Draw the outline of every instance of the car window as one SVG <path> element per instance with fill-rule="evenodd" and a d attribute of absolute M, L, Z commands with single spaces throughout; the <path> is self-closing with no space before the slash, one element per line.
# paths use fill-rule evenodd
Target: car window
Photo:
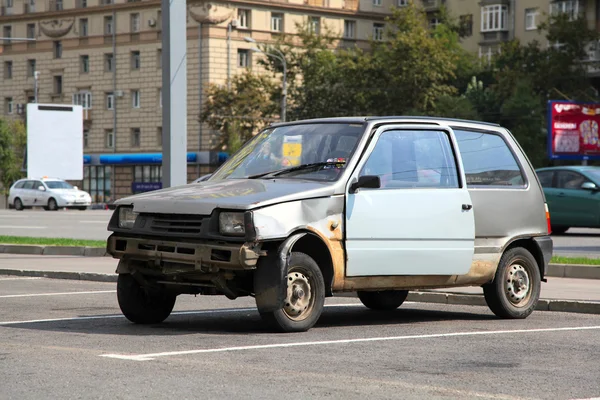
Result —
<path fill-rule="evenodd" d="M 360 176 L 375 175 L 381 177 L 381 188 L 420 188 L 424 187 L 431 188 L 457 188 L 459 184 L 457 169 L 448 134 L 441 131 L 408 131 L 400 130 L 383 132 L 360 172 Z"/>
<path fill-rule="evenodd" d="M 548 188 L 552 187 L 553 178 L 554 176 L 554 172 L 552 171 L 541 171 L 539 172 L 538 173 L 538 177 L 542 186 L 543 187 Z"/>
<path fill-rule="evenodd" d="M 557 176 L 557 187 L 565 189 L 581 189 L 582 184 L 588 180 L 582 175 L 576 172 L 572 171 L 558 171 Z"/>
<path fill-rule="evenodd" d="M 34 181 L 26 181 L 24 184 L 23 189 L 32 189 L 34 186 Z"/>
<path fill-rule="evenodd" d="M 513 154 L 506 143 L 501 136 L 491 133 L 477 132 L 454 129 L 462 159 L 466 177 L 467 186 L 517 186 L 524 187 L 525 181 L 522 172 Z"/>
<path fill-rule="evenodd" d="M 23 188 L 24 185 L 26 181 L 21 181 L 16 184 L 15 184 L 14 188 L 16 189 L 20 189 Z"/>
<path fill-rule="evenodd" d="M 43 183 L 40 181 L 34 181 L 33 188 L 37 190 L 40 186 L 43 186 Z"/>

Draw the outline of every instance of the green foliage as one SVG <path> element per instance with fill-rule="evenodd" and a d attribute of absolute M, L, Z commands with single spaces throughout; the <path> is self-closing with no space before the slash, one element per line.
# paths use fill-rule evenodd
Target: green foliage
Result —
<path fill-rule="evenodd" d="M 26 144 L 26 131 L 22 121 L 16 121 L 0 119 L 0 182 L 4 195 L 7 196 L 9 188 L 14 182 L 22 177 L 21 169 L 23 164 L 23 160 Z"/>

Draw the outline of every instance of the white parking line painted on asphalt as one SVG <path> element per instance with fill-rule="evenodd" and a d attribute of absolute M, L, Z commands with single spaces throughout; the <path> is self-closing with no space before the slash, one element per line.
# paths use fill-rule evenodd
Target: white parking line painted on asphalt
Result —
<path fill-rule="evenodd" d="M 0 298 L 18 298 L 27 297 L 50 296 L 72 295 L 93 294 L 97 294 L 116 293 L 116 290 L 108 290 L 106 291 L 92 291 L 70 292 L 62 292 L 48 293 L 26 294 L 4 295 L 0 295 Z"/>
<path fill-rule="evenodd" d="M 46 229 L 49 227 L 43 226 L 31 226 L 11 225 L 0 225 L 0 228 L 11 229 Z"/>
<path fill-rule="evenodd" d="M 162 357 L 225 352 L 279 348 L 283 348 L 307 346 L 316 346 L 370 342 L 393 341 L 416 339 L 427 339 L 468 336 L 493 335 L 531 333 L 568 331 L 599 330 L 600 326 L 589 326 L 585 327 L 544 328 L 536 329 L 512 330 L 487 331 L 459 332 L 434 334 L 378 337 L 362 338 L 321 341 L 301 342 L 283 343 L 263 345 L 255 345 L 193 350 L 129 355 L 125 354 L 105 354 L 99 356 L 103 357 L 134 361 L 150 361 Z"/>
<path fill-rule="evenodd" d="M 40 277 L 15 277 L 11 278 L 0 278 L 0 281 L 8 281 L 25 280 L 36 280 L 43 279 Z"/>
<path fill-rule="evenodd" d="M 106 224 L 109 222 L 107 221 L 98 221 L 89 220 L 85 221 L 78 221 L 81 223 L 93 223 Z"/>
<path fill-rule="evenodd" d="M 0 326 L 26 324 L 35 323 L 56 322 L 72 321 L 105 319 L 120 318 L 124 318 L 123 314 L 115 314 L 113 315 L 87 316 L 88 317 L 73 317 L 50 319 L 27 320 L 17 321 L 0 321 Z M 172 312 L 171 316 L 193 315 L 208 314 L 214 314 L 233 313 L 242 312 L 257 311 L 257 309 L 253 307 L 254 308 L 234 308 L 218 309 L 206 310 L 186 311 Z M 340 307 L 349 307 L 362 306 L 362 304 L 356 303 L 349 303 L 347 304 L 336 304 L 326 305 L 325 308 Z"/>

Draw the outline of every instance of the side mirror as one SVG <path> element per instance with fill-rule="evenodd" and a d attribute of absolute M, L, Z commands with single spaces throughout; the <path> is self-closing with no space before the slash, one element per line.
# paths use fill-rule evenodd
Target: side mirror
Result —
<path fill-rule="evenodd" d="M 586 190 L 596 191 L 598 190 L 598 186 L 595 183 L 591 182 L 587 181 L 589 182 L 585 182 L 581 185 L 581 189 Z"/>
<path fill-rule="evenodd" d="M 364 176 L 360 176 L 357 181 L 352 183 L 350 187 L 350 193 L 355 193 L 360 188 L 369 188 L 376 189 L 381 187 L 380 177 L 375 175 L 366 175 Z"/>
<path fill-rule="evenodd" d="M 44 186 L 38 186 L 38 188 L 36 188 L 40 191 L 45 191 L 46 190 Z"/>

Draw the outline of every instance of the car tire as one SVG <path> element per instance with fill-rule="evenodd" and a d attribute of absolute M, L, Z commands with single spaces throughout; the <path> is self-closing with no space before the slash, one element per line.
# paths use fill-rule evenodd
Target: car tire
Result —
<path fill-rule="evenodd" d="M 358 297 L 364 306 L 365 305 L 369 309 L 381 311 L 387 311 L 397 309 L 406 299 L 408 295 L 408 290 L 387 290 L 383 291 L 358 291 Z"/>
<path fill-rule="evenodd" d="M 541 288 L 541 279 L 540 270 L 536 260 L 528 250 L 517 246 L 505 252 L 501 258 L 493 282 L 483 285 L 483 290 L 486 303 L 492 312 L 499 317 L 509 319 L 522 319 L 528 317 L 535 309 L 539 299 Z"/>
<path fill-rule="evenodd" d="M 56 211 L 58 210 L 58 206 L 56 201 L 53 197 L 48 200 L 48 204 L 46 210 L 52 211 Z"/>
<path fill-rule="evenodd" d="M 325 286 L 322 273 L 317 263 L 309 256 L 300 252 L 292 252 L 290 256 L 287 278 L 287 294 L 283 308 L 272 312 L 260 312 L 262 319 L 274 329 L 281 332 L 304 332 L 314 326 L 322 313 L 324 307 L 325 293 Z"/>
<path fill-rule="evenodd" d="M 563 234 L 571 227 L 561 226 L 551 226 L 551 227 L 552 234 L 556 234 L 558 235 Z"/>
<path fill-rule="evenodd" d="M 87 207 L 83 206 L 79 207 L 77 207 L 78 210 L 83 211 L 87 210 Z"/>
<path fill-rule="evenodd" d="M 137 324 L 155 324 L 163 322 L 169 316 L 173 309 L 176 299 L 176 295 L 169 293 L 165 290 L 157 289 L 147 289 L 142 287 L 131 274 L 119 274 L 117 282 L 117 297 L 120 309 L 125 317 L 130 321 Z"/>
<path fill-rule="evenodd" d="M 24 207 L 22 202 L 20 198 L 16 197 L 14 201 L 14 206 L 15 210 L 20 211 L 24 210 Z"/>

